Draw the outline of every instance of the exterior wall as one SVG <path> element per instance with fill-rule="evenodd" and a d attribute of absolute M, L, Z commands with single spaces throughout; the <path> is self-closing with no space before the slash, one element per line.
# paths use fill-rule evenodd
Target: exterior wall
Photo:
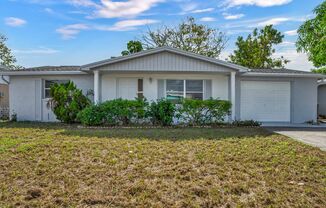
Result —
<path fill-rule="evenodd" d="M 318 88 L 318 107 L 319 105 L 318 111 L 319 115 L 321 115 L 326 116 L 326 84 L 322 85 L 321 84 Z"/>
<path fill-rule="evenodd" d="M 9 91 L 10 95 L 9 103 L 10 107 L 10 113 L 16 113 L 18 121 L 53 121 L 53 115 L 51 118 L 48 116 L 44 116 L 45 113 L 52 110 L 47 109 L 46 106 L 47 99 L 43 99 L 44 90 L 43 85 L 43 80 L 71 80 L 76 84 L 78 88 L 82 89 L 84 93 L 93 88 L 93 75 L 61 75 L 57 76 L 49 75 L 47 76 L 11 76 L 10 79 Z"/>
<path fill-rule="evenodd" d="M 317 117 L 317 78 L 294 78 L 260 77 L 239 77 L 239 75 L 236 79 L 236 119 L 239 119 L 241 114 L 240 109 L 240 98 L 241 94 L 240 83 L 242 80 L 245 81 L 287 81 L 291 82 L 291 123 L 302 123 L 313 120 L 316 121 Z"/>
<path fill-rule="evenodd" d="M 197 73 L 127 73 L 109 73 L 101 75 L 101 85 L 100 89 L 101 93 L 101 101 L 110 100 L 117 98 L 117 80 L 120 78 L 136 78 L 134 79 L 142 78 L 143 80 L 144 95 L 149 101 L 153 101 L 158 99 L 158 80 L 165 79 L 195 79 L 212 80 L 212 97 L 222 99 L 229 100 L 229 75 L 225 74 L 207 73 L 195 74 Z"/>
<path fill-rule="evenodd" d="M 200 60 L 193 58 L 169 52 L 161 52 L 159 53 L 133 59 L 128 60 L 96 68 L 102 71 L 148 71 L 152 72 L 159 71 L 169 71 L 173 72 L 177 71 L 182 72 L 200 72 L 204 71 L 213 72 L 227 72 L 234 71 L 232 69 L 205 61 Z"/>

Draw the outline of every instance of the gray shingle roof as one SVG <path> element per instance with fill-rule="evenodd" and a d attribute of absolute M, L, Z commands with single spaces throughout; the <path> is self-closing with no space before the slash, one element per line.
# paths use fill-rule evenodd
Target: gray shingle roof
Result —
<path fill-rule="evenodd" d="M 80 71 L 80 66 L 40 66 L 42 67 L 37 67 L 25 68 L 17 70 L 13 70 L 16 71 L 36 71 L 34 72 L 43 71 Z"/>
<path fill-rule="evenodd" d="M 313 74 L 312 72 L 304 71 L 295 70 L 289 69 L 285 69 L 281 68 L 283 69 L 250 69 L 249 72 L 262 73 L 278 73 L 295 74 Z"/>

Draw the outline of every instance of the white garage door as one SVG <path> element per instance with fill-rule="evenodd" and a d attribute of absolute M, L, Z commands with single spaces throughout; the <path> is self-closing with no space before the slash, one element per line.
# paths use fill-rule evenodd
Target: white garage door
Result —
<path fill-rule="evenodd" d="M 290 87 L 290 82 L 275 82 L 249 81 L 241 81 L 241 87 L 240 116 L 241 120 L 248 120 L 252 119 L 257 121 L 268 122 L 290 122 L 290 97 L 291 92 Z"/>

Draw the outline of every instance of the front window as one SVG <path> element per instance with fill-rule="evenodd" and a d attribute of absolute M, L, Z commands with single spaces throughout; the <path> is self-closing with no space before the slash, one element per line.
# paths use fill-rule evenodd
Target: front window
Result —
<path fill-rule="evenodd" d="M 176 101 L 176 102 L 183 98 L 195 99 L 202 100 L 203 98 L 203 80 L 166 80 L 166 96 L 168 100 Z"/>
<path fill-rule="evenodd" d="M 55 84 L 65 84 L 69 82 L 69 80 L 45 80 L 44 87 L 44 98 L 51 98 L 50 93 L 51 86 Z"/>

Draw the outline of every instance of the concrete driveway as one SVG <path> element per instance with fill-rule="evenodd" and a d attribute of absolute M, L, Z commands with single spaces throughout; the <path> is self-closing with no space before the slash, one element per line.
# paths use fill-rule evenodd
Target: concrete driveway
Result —
<path fill-rule="evenodd" d="M 295 128 L 275 127 L 267 127 L 267 129 L 276 133 L 278 133 L 292 138 L 310 145 L 318 147 L 322 150 L 326 151 L 326 128 Z"/>

